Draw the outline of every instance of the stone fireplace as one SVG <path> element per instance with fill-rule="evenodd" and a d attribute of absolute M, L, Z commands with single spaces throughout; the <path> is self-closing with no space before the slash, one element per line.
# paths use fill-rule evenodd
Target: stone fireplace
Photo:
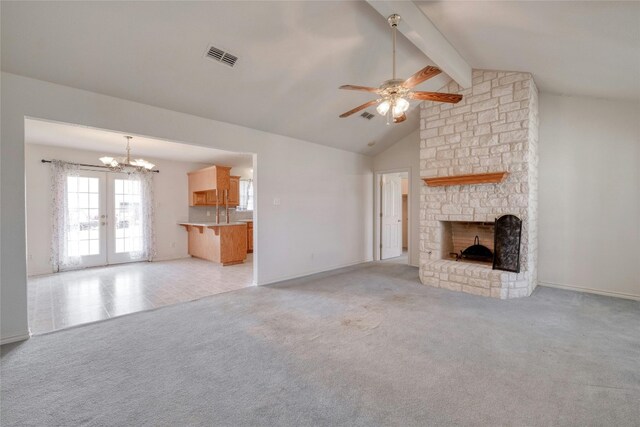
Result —
<path fill-rule="evenodd" d="M 506 172 L 501 182 L 461 185 L 423 186 L 421 191 L 420 276 L 423 284 L 502 299 L 529 296 L 537 284 L 537 219 L 538 115 L 537 90 L 531 75 L 527 73 L 474 70 L 472 87 L 463 90 L 453 81 L 443 91 L 463 94 L 463 100 L 457 104 L 424 102 L 421 108 L 421 176 L 426 178 Z M 454 254 L 473 244 L 476 235 L 481 243 L 493 251 L 495 224 L 496 219 L 504 215 L 513 215 L 521 220 L 519 259 L 519 272 L 494 270 L 491 263 L 456 260 Z"/>

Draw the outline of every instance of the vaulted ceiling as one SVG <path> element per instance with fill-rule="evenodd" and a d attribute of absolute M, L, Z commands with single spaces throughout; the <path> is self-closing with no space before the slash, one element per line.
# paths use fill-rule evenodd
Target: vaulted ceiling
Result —
<path fill-rule="evenodd" d="M 578 95 L 614 99 L 640 100 L 640 1 L 416 1 L 418 6 L 473 68 L 494 69 L 531 72 L 541 91 L 565 95 Z"/>
<path fill-rule="evenodd" d="M 364 2 L 275 2 L 2 2 L 2 70 L 9 72 L 204 117 L 215 119 L 357 152 L 372 152 L 405 136 L 417 127 L 417 111 L 403 124 L 389 127 L 381 116 L 368 121 L 358 115 L 342 120 L 338 115 L 373 98 L 371 94 L 337 90 L 343 83 L 376 86 L 391 76 L 391 34 L 386 20 Z M 398 48 L 398 75 L 408 77 L 431 62 L 406 39 L 400 37 Z M 209 43 L 240 57 L 233 69 L 203 57 Z M 434 90 L 447 81 L 446 77 L 419 86 L 424 90 Z"/>
<path fill-rule="evenodd" d="M 336 89 L 344 83 L 374 86 L 391 77 L 391 38 L 386 19 L 365 2 L 14 2 L 1 2 L 2 70 L 30 77 L 297 138 L 351 151 L 375 154 L 416 129 L 418 123 L 416 107 L 405 123 L 388 127 L 380 116 L 368 121 L 358 115 L 342 120 L 337 115 L 373 98 L 369 94 Z M 532 72 L 541 91 L 615 98 L 640 99 L 640 2 L 456 2 L 415 2 L 471 67 Z M 406 78 L 432 61 L 406 38 L 398 37 L 398 75 Z M 233 69 L 203 57 L 210 43 L 239 57 Z M 449 79 L 444 75 L 417 87 L 421 90 L 436 90 Z"/>

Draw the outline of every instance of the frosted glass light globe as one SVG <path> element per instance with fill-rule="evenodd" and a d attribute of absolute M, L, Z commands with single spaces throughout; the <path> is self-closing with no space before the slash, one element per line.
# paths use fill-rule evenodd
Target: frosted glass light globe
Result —
<path fill-rule="evenodd" d="M 387 100 L 384 101 L 378 105 L 376 109 L 379 114 L 384 116 L 385 115 L 386 115 L 389 110 L 390 106 L 390 104 Z"/>

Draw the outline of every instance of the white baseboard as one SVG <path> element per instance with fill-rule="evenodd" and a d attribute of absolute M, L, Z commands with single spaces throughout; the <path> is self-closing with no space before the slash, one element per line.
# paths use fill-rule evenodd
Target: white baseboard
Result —
<path fill-rule="evenodd" d="M 541 286 L 562 289 L 575 291 L 589 293 L 606 296 L 628 299 L 635 300 L 640 300 L 640 295 L 636 295 L 612 291 L 605 291 L 597 289 L 561 284 L 554 283 L 552 282 L 538 281 L 538 285 Z"/>
<path fill-rule="evenodd" d="M 372 257 L 364 260 L 333 266 L 316 270 L 309 271 L 298 274 L 288 276 L 284 276 L 277 278 L 273 279 L 269 279 L 266 281 L 259 281 L 258 286 L 262 286 L 289 280 L 296 279 L 316 274 L 330 271 L 348 267 L 372 261 Z"/>
<path fill-rule="evenodd" d="M 20 334 L 12 336 L 7 337 L 3 337 L 0 341 L 0 345 L 8 344 L 20 341 L 26 340 L 30 338 L 30 333 L 25 333 L 27 334 Z"/>

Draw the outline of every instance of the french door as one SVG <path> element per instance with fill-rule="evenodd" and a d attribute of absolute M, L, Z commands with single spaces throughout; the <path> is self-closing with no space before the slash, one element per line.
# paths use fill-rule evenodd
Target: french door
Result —
<path fill-rule="evenodd" d="M 126 174 L 108 173 L 107 178 L 108 211 L 107 234 L 107 260 L 108 264 L 131 262 L 135 260 L 133 254 L 142 250 L 143 235 L 142 218 L 142 206 L 140 181 L 128 179 Z"/>
<path fill-rule="evenodd" d="M 105 247 L 107 229 L 106 190 L 106 174 L 102 172 L 83 171 L 79 176 L 67 176 L 67 215 L 72 225 L 66 233 L 66 249 L 69 257 L 80 257 L 80 267 L 87 267 L 107 264 L 107 253 Z"/>
<path fill-rule="evenodd" d="M 67 213 L 73 226 L 66 234 L 68 256 L 81 258 L 78 267 L 90 267 L 135 261 L 133 254 L 142 249 L 142 217 L 140 185 L 139 181 L 128 179 L 126 174 L 86 171 L 81 171 L 78 176 L 67 177 Z"/>

